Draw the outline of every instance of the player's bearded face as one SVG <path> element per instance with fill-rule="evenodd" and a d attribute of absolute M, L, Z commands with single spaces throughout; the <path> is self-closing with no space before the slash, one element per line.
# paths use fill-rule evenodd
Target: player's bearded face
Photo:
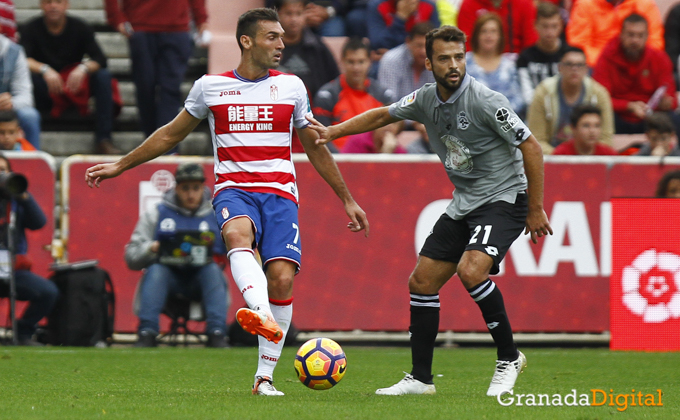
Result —
<path fill-rule="evenodd" d="M 282 52 L 285 47 L 283 41 L 283 30 L 279 22 L 265 22 L 260 22 L 260 29 L 257 33 L 253 41 L 253 45 L 252 54 L 255 64 L 264 69 L 274 69 L 278 67 L 282 56 Z"/>
<path fill-rule="evenodd" d="M 433 44 L 433 48 L 432 61 L 429 62 L 434 78 L 438 85 L 450 92 L 454 92 L 459 88 L 466 74 L 465 51 L 464 43 L 454 42 L 447 42 L 442 40 L 436 39 Z"/>

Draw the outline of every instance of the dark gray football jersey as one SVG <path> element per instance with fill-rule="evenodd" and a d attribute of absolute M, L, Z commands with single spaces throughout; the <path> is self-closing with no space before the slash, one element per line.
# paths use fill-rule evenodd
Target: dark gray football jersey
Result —
<path fill-rule="evenodd" d="M 521 152 L 517 146 L 527 139 L 532 133 L 511 108 L 507 99 L 501 94 L 491 90 L 477 81 L 471 75 L 466 75 L 459 89 L 445 102 L 440 101 L 435 83 L 425 85 L 388 107 L 390 113 L 394 118 L 415 120 L 425 125 L 432 147 L 444 165 L 449 178 L 455 187 L 453 198 L 446 211 L 449 216 L 457 220 L 462 219 L 466 214 L 484 204 L 495 201 L 515 202 L 517 194 L 526 190 L 527 184 Z"/>

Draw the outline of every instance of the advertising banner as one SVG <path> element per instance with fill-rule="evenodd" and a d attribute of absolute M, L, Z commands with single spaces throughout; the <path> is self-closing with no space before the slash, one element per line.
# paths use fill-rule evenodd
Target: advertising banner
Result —
<path fill-rule="evenodd" d="M 680 351 L 680 199 L 612 199 L 613 261 L 610 296 L 611 319 L 610 324 L 611 337 L 610 348 L 617 350 Z"/>

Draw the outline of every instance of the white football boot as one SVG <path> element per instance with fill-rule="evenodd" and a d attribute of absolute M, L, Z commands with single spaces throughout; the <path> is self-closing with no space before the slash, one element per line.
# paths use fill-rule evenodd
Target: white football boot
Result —
<path fill-rule="evenodd" d="M 508 361 L 496 360 L 496 368 L 486 395 L 489 396 L 496 396 L 510 392 L 513 388 L 519 374 L 522 373 L 527 365 L 527 360 L 524 354 L 520 350 L 519 357 L 514 361 Z"/>
<path fill-rule="evenodd" d="M 277 396 L 281 396 L 286 395 L 282 392 L 277 390 L 273 385 L 271 378 L 258 376 L 255 378 L 255 382 L 253 386 L 252 393 L 254 395 Z"/>
<path fill-rule="evenodd" d="M 426 384 L 416 379 L 410 374 L 406 373 L 405 377 L 396 384 L 387 388 L 381 388 L 376 391 L 376 395 L 395 395 L 418 394 L 436 394 L 435 384 Z"/>

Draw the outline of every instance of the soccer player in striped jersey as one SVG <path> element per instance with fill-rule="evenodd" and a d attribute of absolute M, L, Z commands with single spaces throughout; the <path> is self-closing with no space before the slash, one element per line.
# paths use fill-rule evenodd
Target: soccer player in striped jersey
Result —
<path fill-rule="evenodd" d="M 315 144 L 318 136 L 305 117 L 312 115 L 304 84 L 298 77 L 276 71 L 284 49 L 282 28 L 275 10 L 259 8 L 250 10 L 239 17 L 236 36 L 241 50 L 241 60 L 237 69 L 218 75 L 206 75 L 196 81 L 185 102 L 185 107 L 174 120 L 159 129 L 137 148 L 114 163 L 96 165 L 86 170 L 86 181 L 90 187 L 98 186 L 102 180 L 114 177 L 173 148 L 191 132 L 203 118 L 208 118 L 215 154 L 215 175 L 216 179 L 213 207 L 227 247 L 232 275 L 248 306 L 239 310 L 235 316 L 245 331 L 259 335 L 259 360 L 252 394 L 275 396 L 284 394 L 273 386 L 273 372 L 280 355 L 292 317 L 292 280 L 300 267 L 301 249 L 298 218 L 298 194 L 291 152 L 291 135 L 294 126 L 313 166 L 340 198 L 350 221 L 347 227 L 353 232 L 368 231 L 369 225 L 365 213 L 352 197 L 327 147 Z M 258 250 L 263 263 L 264 271 L 255 257 L 254 249 Z"/>

